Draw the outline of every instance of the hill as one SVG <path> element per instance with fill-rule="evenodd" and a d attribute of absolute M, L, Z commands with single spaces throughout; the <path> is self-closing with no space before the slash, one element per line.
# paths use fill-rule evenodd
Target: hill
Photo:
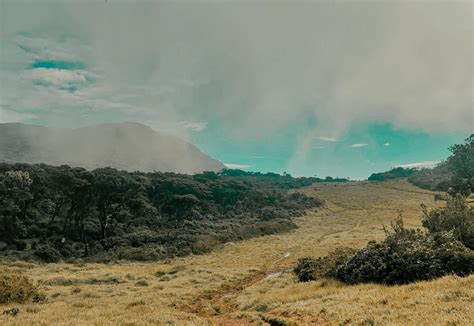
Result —
<path fill-rule="evenodd" d="M 0 162 L 15 163 L 44 163 L 54 165 L 62 165 L 79 166 L 89 169 L 104 167 L 112 167 L 120 170 L 135 171 L 158 171 L 184 173 L 196 173 L 206 171 L 218 171 L 226 167 L 222 163 L 201 152 L 197 147 L 176 137 L 158 132 L 144 125 L 136 123 L 125 123 L 105 124 L 74 129 L 61 129 L 15 123 L 0 124 Z"/>
<path fill-rule="evenodd" d="M 389 286 L 373 284 L 347 285 L 330 280 L 298 283 L 291 270 L 299 257 L 311 255 L 324 255 L 334 248 L 344 246 L 361 249 L 370 240 L 382 240 L 385 235 L 382 224 L 388 225 L 402 210 L 407 226 L 414 228 L 421 227 L 420 202 L 434 208 L 441 204 L 433 199 L 433 192 L 420 189 L 403 180 L 377 182 L 320 183 L 302 190 L 307 195 L 324 199 L 327 207 L 310 210 L 303 216 L 296 219 L 297 229 L 284 234 L 270 235 L 228 244 L 208 254 L 175 258 L 166 263 L 70 264 L 44 264 L 18 263 L 5 264 L 11 271 L 22 272 L 33 280 L 45 285 L 44 291 L 48 300 L 45 304 L 4 304 L 3 309 L 17 307 L 21 310 L 17 317 L 0 316 L 0 324 L 10 325 L 57 324 L 89 325 L 93 324 L 116 325 L 126 320 L 128 324 L 145 325 L 334 325 L 473 325 L 472 311 L 474 276 L 464 278 L 449 276 L 440 279 L 399 286 Z"/>
<path fill-rule="evenodd" d="M 369 176 L 368 181 L 381 181 L 402 178 L 408 178 L 409 182 L 421 188 L 436 191 L 448 191 L 451 193 L 459 192 L 466 196 L 474 191 L 474 133 L 466 138 L 463 144 L 455 144 L 449 148 L 451 155 L 444 161 L 433 168 L 428 168 L 418 169 L 397 167 L 385 172 L 375 173 Z"/>

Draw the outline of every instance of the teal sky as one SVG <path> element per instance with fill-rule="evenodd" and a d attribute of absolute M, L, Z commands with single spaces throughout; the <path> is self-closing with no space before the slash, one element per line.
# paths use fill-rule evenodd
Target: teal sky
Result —
<path fill-rule="evenodd" d="M 73 127 L 108 122 L 131 121 L 144 123 L 159 131 L 174 134 L 195 144 L 203 151 L 229 165 L 255 171 L 288 172 L 295 175 L 339 176 L 360 179 L 395 166 L 429 166 L 447 157 L 450 144 L 460 142 L 474 131 L 473 102 L 473 47 L 472 1 L 407 2 L 294 2 L 230 1 L 223 3 L 203 1 L 177 3 L 154 1 L 24 1 L 0 0 L 0 122 L 21 122 L 60 127 Z"/>

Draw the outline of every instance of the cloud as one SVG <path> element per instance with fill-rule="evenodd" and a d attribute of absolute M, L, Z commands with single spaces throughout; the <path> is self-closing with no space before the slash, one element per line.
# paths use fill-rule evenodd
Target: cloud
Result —
<path fill-rule="evenodd" d="M 353 148 L 358 148 L 368 146 L 368 144 L 364 143 L 356 143 L 349 146 Z"/>
<path fill-rule="evenodd" d="M 193 131 L 200 132 L 206 129 L 208 124 L 207 122 L 186 122 L 184 123 L 183 124 L 183 128 L 192 130 Z"/>
<path fill-rule="evenodd" d="M 388 142 L 383 144 L 384 147 L 388 147 L 392 145 Z"/>
<path fill-rule="evenodd" d="M 442 161 L 423 161 L 421 162 L 409 163 L 396 165 L 395 167 L 410 168 L 431 168 L 435 166 L 441 162 Z"/>
<path fill-rule="evenodd" d="M 250 167 L 251 166 L 246 164 L 230 163 L 224 163 L 225 166 L 230 169 L 246 169 Z"/>
<path fill-rule="evenodd" d="M 73 92 L 82 87 L 86 86 L 94 80 L 94 75 L 84 70 L 69 70 L 53 68 L 36 68 L 23 71 L 21 75 L 23 78 L 31 80 L 35 86 L 52 87 Z"/>
<path fill-rule="evenodd" d="M 313 146 L 312 149 L 316 149 L 316 150 L 320 149 L 324 149 L 327 147 L 321 146 Z"/>
<path fill-rule="evenodd" d="M 319 136 L 318 139 L 321 140 L 329 142 L 337 142 L 338 140 L 337 138 L 324 136 Z"/>
<path fill-rule="evenodd" d="M 6 1 L 1 8 L 10 14 L 4 16 L 0 33 L 3 55 L 0 64 L 0 81 L 9 103 L 19 110 L 28 110 L 24 103 L 43 103 L 40 113 L 44 121 L 56 120 L 60 104 L 63 111 L 73 107 L 83 112 L 80 118 L 76 115 L 63 115 L 64 123 L 75 124 L 90 120 L 131 118 L 191 133 L 193 129 L 180 128 L 180 121 L 212 121 L 227 137 L 235 139 L 276 135 L 289 126 L 299 126 L 310 119 L 316 121 L 314 128 L 317 132 L 298 131 L 295 152 L 299 161 L 310 151 L 316 135 L 332 135 L 321 141 L 337 141 L 355 123 L 390 123 L 396 127 L 437 134 L 456 132 L 470 132 L 472 128 L 473 53 L 471 5 L 469 1 L 429 3 L 408 1 L 388 2 L 331 2 L 319 1 L 291 3 L 247 2 L 143 2 L 136 4 L 121 1 L 71 2 L 40 4 Z M 48 81 L 52 88 L 77 87 L 83 102 L 92 104 L 78 108 L 77 102 L 46 100 L 43 95 L 51 90 L 37 91 L 35 85 L 9 78 L 5 72 L 16 74 L 36 60 L 82 62 L 89 72 L 102 76 L 85 91 L 80 76 L 38 72 L 33 80 Z M 114 110 L 96 105 L 100 101 L 121 105 Z"/>

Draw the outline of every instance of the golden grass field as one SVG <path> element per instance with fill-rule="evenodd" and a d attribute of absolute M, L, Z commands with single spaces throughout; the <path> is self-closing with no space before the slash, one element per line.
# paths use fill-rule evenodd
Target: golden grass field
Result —
<path fill-rule="evenodd" d="M 299 284 L 290 270 L 299 257 L 324 255 L 338 246 L 362 247 L 370 240 L 384 238 L 382 224 L 388 225 L 401 212 L 408 227 L 419 227 L 421 215 L 420 204 L 424 203 L 429 207 L 434 207 L 433 193 L 413 186 L 405 181 L 390 181 L 381 183 L 355 182 L 340 184 L 318 184 L 302 191 L 326 200 L 326 207 L 312 211 L 296 220 L 300 228 L 285 234 L 268 236 L 227 244 L 209 254 L 179 258 L 166 263 L 80 264 L 50 264 L 10 263 L 8 268 L 20 272 L 41 283 L 48 300 L 42 304 L 12 304 L 0 306 L 1 310 L 13 307 L 21 308 L 17 317 L 0 315 L 0 325 L 220 325 L 465 325 L 474 325 L 474 276 L 463 278 L 450 276 L 434 281 L 391 287 L 371 284 L 348 286 L 329 279 Z"/>

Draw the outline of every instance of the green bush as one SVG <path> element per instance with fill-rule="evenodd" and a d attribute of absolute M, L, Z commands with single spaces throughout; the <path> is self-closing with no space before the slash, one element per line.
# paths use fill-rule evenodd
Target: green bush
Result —
<path fill-rule="evenodd" d="M 42 244 L 44 245 L 39 245 L 34 252 L 34 255 L 44 261 L 49 263 L 58 262 L 61 258 L 61 256 L 59 252 L 55 248 L 48 244 Z"/>
<path fill-rule="evenodd" d="M 393 226 L 393 232 L 381 243 L 371 242 L 345 262 L 336 267 L 333 274 L 336 279 L 349 284 L 373 282 L 387 284 L 403 284 L 423 280 L 428 280 L 450 274 L 464 276 L 468 275 L 474 271 L 474 252 L 464 246 L 456 237 L 453 232 L 441 232 L 434 234 L 426 234 L 418 230 L 408 230 L 403 227 L 403 223 L 400 218 Z"/>
<path fill-rule="evenodd" d="M 334 272 L 336 267 L 348 260 L 351 256 L 355 254 L 356 250 L 349 248 L 337 248 L 324 257 L 305 257 L 298 260 L 297 264 L 293 270 L 297 277 L 300 282 L 305 282 L 315 280 L 322 277 L 330 277 L 334 276 Z"/>
<path fill-rule="evenodd" d="M 397 167 L 395 168 L 394 168 L 389 171 L 371 174 L 368 179 L 370 181 L 381 181 L 408 177 L 415 173 L 416 169 L 410 168 Z"/>
<path fill-rule="evenodd" d="M 452 231 L 455 237 L 467 247 L 474 250 L 474 209 L 469 206 L 466 201 L 461 195 L 457 195 L 448 199 L 445 207 L 432 210 L 429 213 L 425 205 L 423 207 L 423 217 L 422 222 L 424 227 L 431 233 L 435 233 L 445 231 Z"/>

